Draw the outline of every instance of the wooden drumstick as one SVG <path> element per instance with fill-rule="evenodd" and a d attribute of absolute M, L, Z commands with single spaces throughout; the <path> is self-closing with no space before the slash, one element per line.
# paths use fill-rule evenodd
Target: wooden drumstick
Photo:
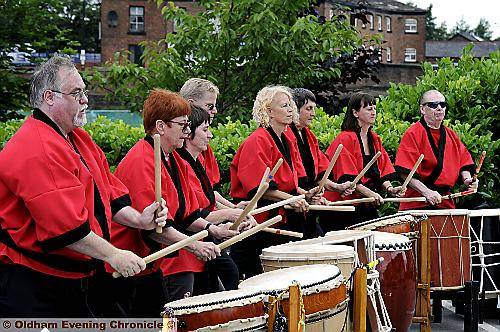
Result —
<path fill-rule="evenodd" d="M 477 191 L 473 189 L 469 190 L 468 190 L 456 193 L 451 194 L 443 196 L 442 195 L 442 199 L 451 199 L 464 196 L 470 195 L 476 193 Z"/>
<path fill-rule="evenodd" d="M 264 183 L 269 182 L 269 178 L 270 168 L 268 167 L 266 167 L 266 169 L 261 179 L 259 186 L 259 189 L 263 184 Z"/>
<path fill-rule="evenodd" d="M 403 183 L 401 187 L 402 189 L 400 190 L 405 190 L 409 182 L 413 176 L 423 159 L 424 158 L 424 154 L 421 154 L 414 165 L 411 171 L 406 178 Z"/>
<path fill-rule="evenodd" d="M 169 246 L 164 248 L 145 257 L 144 256 L 144 261 L 148 264 L 171 253 L 172 253 L 187 246 L 208 236 L 208 230 L 203 230 L 189 237 Z M 121 276 L 121 274 L 115 271 L 112 275 L 115 279 Z"/>
<path fill-rule="evenodd" d="M 486 155 L 486 151 L 482 151 L 477 167 L 474 175 L 473 176 L 473 181 L 475 182 L 477 180 L 478 174 L 481 168 L 484 161 Z"/>
<path fill-rule="evenodd" d="M 368 170 L 377 160 L 380 157 L 381 153 L 379 150 L 374 156 L 363 169 L 356 177 L 352 182 L 351 188 L 356 186 L 357 182 L 361 179 Z"/>
<path fill-rule="evenodd" d="M 355 211 L 355 207 L 353 206 L 337 206 L 317 205 L 309 205 L 309 210 L 312 211 L 336 211 L 351 212 Z M 295 209 L 296 208 L 289 206 L 285 206 L 285 209 L 290 209 L 288 210 Z"/>
<path fill-rule="evenodd" d="M 392 197 L 390 198 L 384 198 L 384 203 L 387 202 L 425 202 L 427 198 L 423 197 Z"/>
<path fill-rule="evenodd" d="M 376 198 L 372 197 L 364 197 L 366 198 L 352 199 L 351 200 L 337 201 L 331 202 L 327 205 L 332 206 L 339 206 L 344 205 L 361 203 L 370 202 L 374 202 Z M 386 200 L 385 198 L 384 201 Z"/>
<path fill-rule="evenodd" d="M 266 181 L 269 182 L 271 181 L 276 173 L 283 163 L 283 159 L 281 158 L 279 158 L 279 159 L 276 163 L 273 168 L 270 172 Z"/>
<path fill-rule="evenodd" d="M 277 202 L 268 205 L 251 211 L 248 215 L 255 215 L 261 213 L 280 207 L 294 202 L 305 198 L 305 195 L 297 195 L 299 196 L 294 196 L 290 198 Z"/>
<path fill-rule="evenodd" d="M 282 217 L 283 216 L 279 215 L 266 221 L 256 226 L 237 235 L 223 242 L 218 245 L 220 249 L 221 250 L 222 250 L 230 246 L 235 243 L 240 241 L 256 233 L 263 229 L 268 227 L 282 220 Z M 235 226 L 236 222 L 232 225 Z"/>
<path fill-rule="evenodd" d="M 343 144 L 339 144 L 328 166 L 328 167 L 318 185 L 319 189 L 319 192 L 321 192 L 338 158 L 343 148 Z"/>
<path fill-rule="evenodd" d="M 160 205 L 156 211 L 155 216 L 156 220 L 157 214 L 162 210 L 161 203 L 162 196 L 161 187 L 161 150 L 160 135 L 156 133 L 153 137 L 154 141 L 154 161 L 155 183 L 155 199 Z M 155 229 L 158 234 L 162 234 L 162 227 L 158 225 Z"/>
<path fill-rule="evenodd" d="M 268 228 L 263 228 L 261 231 L 263 232 L 270 233 L 278 235 L 282 235 L 299 238 L 303 238 L 303 233 L 296 232 L 285 230 L 280 229 L 276 228 L 266 227 Z"/>
<path fill-rule="evenodd" d="M 253 209 L 257 203 L 257 202 L 268 189 L 269 187 L 269 183 L 265 182 L 258 190 L 254 197 L 252 199 L 234 223 L 230 228 L 232 230 L 236 230 L 241 223 L 246 217 Z"/>

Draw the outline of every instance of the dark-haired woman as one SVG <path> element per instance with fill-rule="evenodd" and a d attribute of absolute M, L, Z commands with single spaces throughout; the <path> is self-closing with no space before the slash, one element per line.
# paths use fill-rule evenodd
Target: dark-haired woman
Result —
<path fill-rule="evenodd" d="M 191 104 L 192 113 L 189 117 L 191 133 L 185 142 L 184 147 L 177 150 L 188 166 L 189 171 L 188 176 L 188 181 L 190 186 L 196 194 L 199 206 L 208 213 L 205 219 L 216 224 L 226 221 L 234 222 L 244 210 L 237 208 L 216 209 L 215 204 L 216 200 L 215 193 L 208 175 L 206 169 L 201 162 L 200 157 L 203 152 L 207 150 L 210 141 L 213 136 L 210 130 L 210 115 L 203 109 Z M 226 290 L 233 290 L 238 288 L 239 276 L 238 268 L 226 251 L 222 251 L 220 256 L 206 264 L 204 273 L 196 275 L 194 291 L 196 295 Z M 240 228 L 241 231 L 248 227 L 257 225 L 253 217 L 247 217 L 247 223 L 245 223 L 245 228 Z M 221 288 L 219 284 L 219 278 L 222 285 Z"/>
<path fill-rule="evenodd" d="M 329 164 L 329 160 L 325 153 L 320 150 L 318 141 L 316 137 L 309 127 L 315 115 L 316 101 L 315 95 L 309 89 L 300 88 L 292 89 L 292 94 L 295 105 L 298 111 L 298 119 L 290 124 L 285 131 L 285 135 L 293 142 L 297 145 L 306 175 L 298 179 L 299 187 L 308 190 L 314 188 L 322 178 Z M 309 211 L 304 229 L 306 238 L 322 236 L 323 232 L 316 220 L 317 214 Z M 338 184 L 328 179 L 324 186 L 326 190 L 338 192 L 346 196 L 351 194 L 354 190 L 349 188 L 352 186 L 350 181 Z"/>
<path fill-rule="evenodd" d="M 338 213 L 335 223 L 321 223 L 324 228 L 342 229 L 352 224 L 376 218 L 378 217 L 377 206 L 383 204 L 383 197 L 377 192 L 381 189 L 386 190 L 389 195 L 400 197 L 404 195 L 402 187 L 392 185 L 391 180 L 397 179 L 394 168 L 379 136 L 373 131 L 372 127 L 375 122 L 376 116 L 375 99 L 370 94 L 356 93 L 350 97 L 344 119 L 341 127 L 342 131 L 334 140 L 325 153 L 331 158 L 341 143 L 344 147 L 333 169 L 334 178 L 337 182 L 352 181 L 362 170 L 379 150 L 381 155 L 356 186 L 356 192 L 351 195 L 343 195 L 337 192 L 327 191 L 324 196 L 329 200 L 334 201 L 358 198 L 362 196 L 375 198 L 375 202 L 361 204 L 356 207 L 356 213 Z"/>

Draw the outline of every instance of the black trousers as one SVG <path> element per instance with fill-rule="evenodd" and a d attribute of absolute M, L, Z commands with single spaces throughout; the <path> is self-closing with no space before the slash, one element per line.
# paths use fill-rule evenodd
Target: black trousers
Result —
<path fill-rule="evenodd" d="M 18 317 L 51 318 L 55 317 L 62 318 L 72 318 L 95 317 L 94 309 L 90 306 L 88 301 L 89 287 L 92 287 L 96 280 L 93 277 L 81 279 L 69 279 L 61 278 L 37 272 L 26 267 L 18 265 L 14 265 L 0 264 L 0 317 Z"/>
<path fill-rule="evenodd" d="M 109 315 L 117 314 L 121 317 L 142 318 L 156 318 L 160 316 L 165 300 L 162 275 L 161 271 L 157 271 L 143 276 L 124 278 L 113 279 L 108 285 L 107 291 L 103 290 L 103 294 L 107 294 L 111 293 L 114 298 L 115 305 L 106 315 L 106 317 L 117 317 Z"/>
<path fill-rule="evenodd" d="M 239 278 L 239 272 L 236 264 L 225 249 L 217 258 L 206 263 L 204 272 L 195 274 L 194 287 L 194 295 L 199 295 L 228 290 L 234 290 L 238 288 Z"/>
<path fill-rule="evenodd" d="M 193 272 L 182 272 L 163 277 L 163 284 L 164 292 L 166 299 L 166 303 L 192 296 L 193 294 L 194 277 L 195 273 Z"/>

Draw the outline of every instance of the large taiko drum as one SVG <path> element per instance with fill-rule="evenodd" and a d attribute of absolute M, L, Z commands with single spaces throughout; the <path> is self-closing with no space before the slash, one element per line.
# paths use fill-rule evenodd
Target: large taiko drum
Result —
<path fill-rule="evenodd" d="M 469 210 L 450 209 L 448 210 L 410 210 L 404 212 L 409 213 L 415 216 L 427 216 L 430 220 L 430 225 L 429 236 L 431 251 L 431 290 L 453 290 L 463 288 L 466 282 L 471 280 L 470 232 L 469 231 Z"/>
<path fill-rule="evenodd" d="M 374 231 L 375 250 L 377 258 L 381 257 L 385 260 L 378 264 L 379 277 L 382 295 L 392 324 L 396 331 L 408 331 L 411 325 L 413 315 L 415 310 L 416 290 L 416 268 L 414 254 L 412 248 L 412 243 L 408 237 L 402 235 L 383 232 Z"/>
<path fill-rule="evenodd" d="M 471 251 L 472 267 L 472 279 L 480 282 L 479 294 L 481 296 L 484 290 L 485 298 L 489 298 L 493 299 L 500 296 L 500 209 L 483 209 L 479 210 L 470 210 Z"/>
<path fill-rule="evenodd" d="M 240 289 L 255 291 L 261 291 L 266 294 L 275 296 L 282 293 L 288 289 L 295 281 L 300 285 L 306 318 L 306 330 L 309 332 L 331 332 L 342 331 L 348 325 L 347 318 L 347 311 L 348 297 L 346 291 L 346 285 L 338 267 L 331 265 L 320 264 L 316 265 L 311 265 L 292 267 L 264 273 L 245 280 L 239 286 Z M 285 316 L 289 319 L 289 309 L 288 294 L 284 293 L 282 303 Z"/>
<path fill-rule="evenodd" d="M 258 289 L 246 290 L 239 289 L 191 297 L 171 302 L 166 304 L 163 314 L 164 318 L 177 318 L 177 331 L 181 332 L 186 331 L 263 331 L 267 330 L 267 315 L 265 312 L 264 296 Z"/>
<path fill-rule="evenodd" d="M 366 230 L 386 232 L 399 234 L 403 234 L 411 239 L 418 237 L 419 227 L 419 222 L 420 218 L 409 213 L 402 213 L 400 214 L 392 215 L 379 218 L 367 221 L 359 224 L 353 225 L 348 227 L 348 229 L 359 230 Z"/>
<path fill-rule="evenodd" d="M 293 245 L 285 244 L 267 248 L 262 251 L 261 260 L 264 272 L 267 272 L 288 267 L 317 264 L 332 264 L 337 266 L 346 280 L 350 278 L 352 272 L 355 266 L 355 253 L 353 247 L 344 245 L 329 245 L 315 244 Z"/>
<path fill-rule="evenodd" d="M 373 235 L 371 231 L 357 230 L 340 230 L 338 231 L 333 231 L 329 232 L 323 237 L 291 242 L 287 244 L 292 246 L 301 245 L 319 244 L 326 245 L 347 245 L 353 247 L 356 254 L 356 266 L 367 263 L 375 259 L 375 255 L 373 239 Z"/>

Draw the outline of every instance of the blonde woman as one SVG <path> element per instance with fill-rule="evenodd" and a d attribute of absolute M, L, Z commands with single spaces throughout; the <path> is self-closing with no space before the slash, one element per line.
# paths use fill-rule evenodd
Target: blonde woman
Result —
<path fill-rule="evenodd" d="M 292 204 L 296 211 L 302 213 L 284 213 L 284 210 L 274 210 L 255 216 L 258 223 L 266 220 L 279 213 L 283 215 L 283 221 L 276 227 L 303 232 L 305 219 L 303 214 L 308 211 L 308 201 L 319 199 L 315 192 L 302 190 L 298 184 L 299 177 L 305 176 L 305 171 L 302 165 L 297 147 L 284 133 L 297 115 L 293 102 L 292 96 L 286 87 L 278 86 L 268 86 L 259 91 L 253 106 L 253 117 L 259 126 L 242 144 L 239 148 L 230 167 L 231 179 L 231 196 L 237 200 L 248 200 L 255 194 L 259 186 L 262 175 L 268 166 L 271 170 L 281 157 L 284 162 L 270 182 L 269 188 L 258 205 L 266 205 L 272 202 L 287 199 L 293 195 L 306 194 L 306 200 L 300 200 Z M 280 241 L 289 242 L 289 238 L 266 234 L 262 234 L 238 246 L 233 247 L 231 254 L 241 272 L 247 276 L 262 272 L 258 256 L 261 252 L 262 248 L 276 244 Z"/>

